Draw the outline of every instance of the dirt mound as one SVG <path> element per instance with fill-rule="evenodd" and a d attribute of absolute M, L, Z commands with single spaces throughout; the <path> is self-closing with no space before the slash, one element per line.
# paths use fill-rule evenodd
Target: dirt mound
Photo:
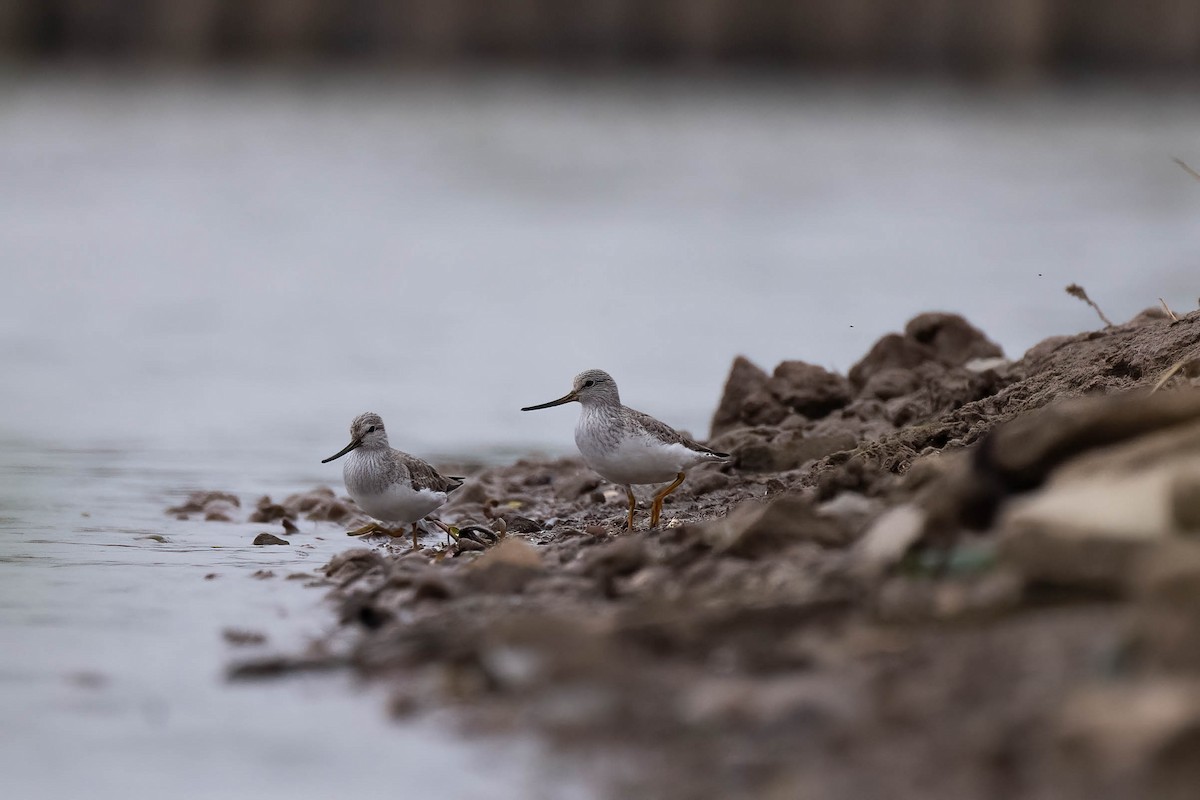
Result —
<path fill-rule="evenodd" d="M 1200 496 L 1200 394 L 1184 370 L 1153 395 L 1149 390 L 1168 367 L 1200 352 L 1200 312 L 1175 322 L 1150 315 L 1103 331 L 1044 341 L 1013 363 L 960 316 L 927 313 L 881 341 L 845 377 L 793 360 L 768 373 L 741 357 L 735 362 L 713 424 L 713 444 L 736 454 L 734 464 L 697 470 L 667 503 L 663 528 L 622 535 L 624 492 L 602 483 L 576 459 L 521 462 L 476 473 L 443 511 L 462 539 L 459 546 L 414 553 L 353 549 L 327 566 L 342 619 L 361 631 L 350 651 L 336 660 L 392 686 L 397 714 L 456 704 L 467 728 L 534 730 L 581 764 L 601 753 L 623 768 L 599 777 L 613 797 L 1054 798 L 1192 797 L 1200 774 L 1196 735 L 1200 720 Z"/>

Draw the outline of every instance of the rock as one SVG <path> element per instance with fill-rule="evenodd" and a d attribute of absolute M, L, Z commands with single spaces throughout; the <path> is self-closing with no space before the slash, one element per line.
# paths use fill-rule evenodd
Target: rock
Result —
<path fill-rule="evenodd" d="M 717 552 L 750 559 L 772 555 L 781 549 L 800 542 L 812 542 L 831 547 L 842 546 L 848 543 L 849 535 L 836 521 L 818 514 L 809 501 L 797 495 L 782 494 L 766 504 L 756 501 L 744 503 L 733 510 L 728 516 L 704 523 L 700 528 L 700 538 Z"/>
<path fill-rule="evenodd" d="M 376 567 L 382 567 L 385 563 L 384 557 L 374 549 L 364 548 L 354 548 L 337 554 L 332 558 L 324 570 L 326 577 L 336 580 L 344 586 L 356 579 L 369 570 Z"/>
<path fill-rule="evenodd" d="M 850 382 L 844 377 L 818 366 L 801 361 L 784 361 L 777 366 L 767 384 L 768 391 L 785 406 L 811 419 L 820 418 L 847 404 L 851 398 Z"/>
<path fill-rule="evenodd" d="M 293 517 L 298 516 L 302 512 L 309 520 L 338 522 L 350 518 L 354 513 L 348 502 L 338 498 L 332 489 L 328 487 L 319 487 L 307 492 L 292 495 L 285 499 L 281 505 L 293 512 Z"/>
<path fill-rule="evenodd" d="M 287 545 L 291 543 L 270 533 L 259 533 L 253 541 L 253 545 Z"/>
<path fill-rule="evenodd" d="M 1108 446 L 1191 421 L 1200 421 L 1200 391 L 1178 391 L 1148 394 L 1141 392 L 1099 397 L 1077 398 L 1052 404 L 1019 417 L 995 429 L 985 442 L 979 459 L 981 468 L 989 472 L 1010 491 L 1023 491 L 1037 486 L 1059 465 L 1089 450 Z M 1141 455 L 1133 455 L 1134 460 L 1141 460 Z"/>
<path fill-rule="evenodd" d="M 256 645 L 265 643 L 267 639 L 266 635 L 260 632 L 231 628 L 227 628 L 222 631 L 222 635 L 225 641 L 233 645 L 241 646 L 246 645 Z"/>
<path fill-rule="evenodd" d="M 472 569 L 485 569 L 494 564 L 507 564 L 535 569 L 540 569 L 542 565 L 542 558 L 537 549 L 524 540 L 518 537 L 510 537 L 500 542 L 472 565 Z"/>
<path fill-rule="evenodd" d="M 237 515 L 237 505 L 224 499 L 215 498 L 210 500 L 204 505 L 203 512 L 205 521 L 215 521 L 230 522 L 234 521 Z"/>
<path fill-rule="evenodd" d="M 936 355 L 931 348 L 898 334 L 887 334 L 876 342 L 864 357 L 850 368 L 848 376 L 853 386 L 861 391 L 875 375 L 885 370 L 907 371 L 927 361 L 935 359 Z"/>
<path fill-rule="evenodd" d="M 912 504 L 901 504 L 890 509 L 877 519 L 855 545 L 853 555 L 858 574 L 869 577 L 878 575 L 898 563 L 921 538 L 925 529 L 926 515 L 923 510 Z"/>
<path fill-rule="evenodd" d="M 591 471 L 577 473 L 563 478 L 555 482 L 555 494 L 564 501 L 573 501 L 592 492 L 603 482 L 599 476 Z"/>
<path fill-rule="evenodd" d="M 974 359 L 1003 358 L 1003 350 L 960 315 L 949 313 L 932 312 L 921 314 L 909 321 L 905 329 L 906 336 L 920 343 L 930 345 L 941 361 L 954 366 L 961 366 Z"/>
<path fill-rule="evenodd" d="M 285 517 L 281 522 L 283 528 L 286 534 L 294 534 L 299 533 L 299 529 L 290 519 Z"/>
<path fill-rule="evenodd" d="M 1134 635 L 1140 656 L 1153 669 L 1200 671 L 1200 543 L 1190 538 L 1168 540 L 1146 555 L 1133 572 L 1132 593 L 1135 600 Z"/>
<path fill-rule="evenodd" d="M 1195 756 L 1200 743 L 1200 692 L 1191 681 L 1157 679 L 1122 685 L 1091 686 L 1074 692 L 1062 706 L 1057 726 L 1060 755 L 1082 785 L 1071 797 L 1145 797 L 1157 800 L 1192 800 L 1200 783 L 1200 761 Z"/>
<path fill-rule="evenodd" d="M 240 508 L 240 500 L 235 494 L 218 491 L 198 491 L 190 494 L 183 504 L 168 508 L 167 512 L 173 514 L 185 514 L 204 512 L 212 503 L 214 509 Z"/>
<path fill-rule="evenodd" d="M 509 537 L 479 556 L 467 569 L 465 581 L 468 588 L 477 592 L 492 594 L 509 594 L 521 592 L 526 584 L 542 572 L 542 561 L 540 553 L 532 546 L 520 538 Z"/>
<path fill-rule="evenodd" d="M 732 482 L 732 478 L 724 473 L 714 470 L 699 470 L 693 474 L 689 474 L 687 480 L 683 486 L 684 494 L 693 498 L 698 498 L 710 493 L 727 488 Z"/>
<path fill-rule="evenodd" d="M 496 515 L 498 519 L 502 519 L 507 527 L 507 532 L 518 533 L 538 533 L 543 530 L 542 526 L 534 520 L 511 511 L 500 514 Z"/>
<path fill-rule="evenodd" d="M 942 313 L 926 313 L 913 318 L 906 326 L 905 334 L 888 334 L 878 340 L 872 348 L 849 372 L 849 381 L 853 387 L 862 390 L 874 376 L 886 370 L 909 370 L 931 361 L 945 366 L 960 367 L 973 359 L 1003 357 L 1003 351 L 982 333 L 959 315 Z"/>
<path fill-rule="evenodd" d="M 966 362 L 963 366 L 968 372 L 979 373 L 1004 370 L 1012 364 L 1010 360 L 1001 356 L 989 358 L 974 358 Z"/>
<path fill-rule="evenodd" d="M 910 369 L 895 367 L 886 367 L 871 375 L 859 392 L 859 396 L 863 398 L 872 398 L 886 401 L 913 393 L 918 390 L 921 384 L 920 378 Z"/>
<path fill-rule="evenodd" d="M 710 438 L 714 438 L 728 431 L 744 425 L 742 414 L 746 400 L 757 392 L 764 391 L 768 380 L 767 373 L 744 357 L 739 355 L 735 358 L 726 381 L 721 400 L 710 424 Z"/>
<path fill-rule="evenodd" d="M 581 574 L 606 581 L 635 573 L 649 562 L 649 553 L 641 538 L 636 536 L 625 536 L 584 552 L 576 569 Z"/>
<path fill-rule="evenodd" d="M 781 431 L 775 428 L 760 426 L 735 430 L 713 440 L 710 444 L 714 449 L 732 454 L 737 469 L 749 472 L 776 472 L 794 469 L 805 463 L 840 451 L 854 448 L 858 441 L 849 433 L 836 433 L 828 435 L 805 435 L 796 430 Z"/>
<path fill-rule="evenodd" d="M 733 458 L 733 463 L 737 469 L 752 472 L 763 472 L 774 471 L 775 458 L 770 443 L 778 433 L 778 429 L 762 426 L 751 428 L 741 428 L 717 437 L 710 441 L 710 447 L 717 451 L 729 453 Z"/>
<path fill-rule="evenodd" d="M 1032 581 L 1120 592 L 1126 586 L 1138 559 L 1166 536 L 1167 530 L 1147 517 L 1152 510 L 1146 498 L 1138 494 L 1152 486 L 1153 481 L 1138 481 L 1131 484 L 1107 483 L 1056 488 L 1033 499 L 1014 504 L 998 524 L 1001 530 L 1000 556 Z"/>
<path fill-rule="evenodd" d="M 1003 554 L 1031 578 L 1057 583 L 1090 584 L 1118 590 L 1128 582 L 1138 559 L 1165 539 L 1194 532 L 1197 489 L 1200 485 L 1200 418 L 1156 431 L 1154 421 L 1176 421 L 1178 413 L 1198 413 L 1197 397 L 1156 399 L 1152 396 L 1140 396 L 1098 405 L 1091 403 L 1081 405 L 1082 416 L 1094 424 L 1094 430 L 1056 438 L 1020 419 L 1029 435 L 1023 442 L 1008 435 L 1001 442 L 1007 450 L 993 451 L 993 456 L 1008 456 L 1007 465 L 1022 465 L 1027 480 L 1058 463 L 1041 490 L 1010 502 L 1000 518 Z M 1049 409 L 1039 416 L 1045 423 L 1062 420 L 1062 409 Z M 1078 454 L 1076 449 L 1098 440 L 1110 445 Z M 1015 458 L 1023 453 L 1044 453 L 1043 462 Z M 1015 468 L 1009 475 L 1022 475 Z"/>
<path fill-rule="evenodd" d="M 488 487 L 482 480 L 470 480 L 450 495 L 448 506 L 453 507 L 475 503 L 486 503 L 490 498 Z"/>
<path fill-rule="evenodd" d="M 820 504 L 816 510 L 823 516 L 834 518 L 847 530 L 861 532 L 865 526 L 866 522 L 878 515 L 882 508 L 881 501 L 856 492 L 845 492 Z"/>
<path fill-rule="evenodd" d="M 784 431 L 771 442 L 774 465 L 774 471 L 785 471 L 797 468 L 806 463 L 841 451 L 853 449 L 857 444 L 856 438 L 847 433 L 826 435 L 804 435 L 797 431 Z"/>
<path fill-rule="evenodd" d="M 294 519 L 297 515 L 296 511 L 288 508 L 281 504 L 273 503 L 269 496 L 264 496 L 257 502 L 255 511 L 248 517 L 248 522 L 261 523 L 270 522 L 281 519 Z"/>
<path fill-rule="evenodd" d="M 1142 310 L 1128 321 L 1125 325 L 1134 326 L 1139 326 L 1169 321 L 1170 319 L 1165 310 L 1160 306 L 1151 306 Z"/>

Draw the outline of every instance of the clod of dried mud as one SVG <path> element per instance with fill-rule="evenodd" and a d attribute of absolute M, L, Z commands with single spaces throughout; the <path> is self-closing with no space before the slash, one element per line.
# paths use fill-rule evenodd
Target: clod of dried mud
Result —
<path fill-rule="evenodd" d="M 770 374 L 741 357 L 735 362 L 713 422 L 713 444 L 735 453 L 734 464 L 697 470 L 668 501 L 662 529 L 623 534 L 624 493 L 600 482 L 578 459 L 528 460 L 476 472 L 441 514 L 449 523 L 507 535 L 418 554 L 362 547 L 340 554 L 325 568 L 341 618 L 360 632 L 345 660 L 353 670 L 393 687 L 393 707 L 407 714 L 453 704 L 469 730 L 533 730 L 583 766 L 599 753 L 622 768 L 599 774 L 610 796 L 656 798 L 1117 798 L 1194 796 L 1200 748 L 1200 550 L 1191 534 L 1200 527 L 1200 394 L 1185 373 L 1151 396 L 1157 377 L 1200 346 L 1200 312 L 1175 321 L 1148 312 L 1122 327 L 1045 341 L 1010 363 L 980 331 L 953 314 L 924 314 L 882 340 L 844 377 L 801 362 L 784 362 Z M 320 653 L 312 658 L 241 664 L 241 674 L 257 675 L 340 663 Z M 318 513 L 330 520 L 334 498 L 323 496 Z"/>

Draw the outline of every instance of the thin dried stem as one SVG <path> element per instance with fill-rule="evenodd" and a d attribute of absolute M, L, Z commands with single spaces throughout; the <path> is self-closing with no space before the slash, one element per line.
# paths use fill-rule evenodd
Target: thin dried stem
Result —
<path fill-rule="evenodd" d="M 1161 375 L 1152 388 L 1150 394 L 1157 392 L 1161 388 L 1177 373 L 1191 360 L 1189 359 L 1184 359 L 1177 362 L 1170 367 Z"/>
<path fill-rule="evenodd" d="M 1200 182 L 1200 173 L 1195 170 L 1182 160 L 1178 158 L 1171 159 L 1192 177 Z"/>
<path fill-rule="evenodd" d="M 1107 327 L 1113 327 L 1113 323 L 1107 317 L 1099 307 L 1087 294 L 1083 287 L 1073 283 L 1066 288 L 1066 292 L 1072 296 L 1083 301 L 1093 308 Z"/>
<path fill-rule="evenodd" d="M 1162 306 L 1167 315 L 1172 319 L 1170 320 L 1177 322 L 1179 318 L 1177 316 L 1169 307 L 1163 298 L 1160 297 L 1159 299 Z"/>

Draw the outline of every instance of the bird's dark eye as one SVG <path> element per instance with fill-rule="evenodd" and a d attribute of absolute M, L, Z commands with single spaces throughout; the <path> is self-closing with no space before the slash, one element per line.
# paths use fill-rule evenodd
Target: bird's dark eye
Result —
<path fill-rule="evenodd" d="M 586 381 L 585 380 L 584 385 L 586 387 L 590 387 L 594 386 L 595 382 L 595 381 L 590 379 Z"/>
<path fill-rule="evenodd" d="M 376 426 L 372 425 L 367 429 L 367 433 L 371 433 L 375 431 L 376 430 Z"/>

